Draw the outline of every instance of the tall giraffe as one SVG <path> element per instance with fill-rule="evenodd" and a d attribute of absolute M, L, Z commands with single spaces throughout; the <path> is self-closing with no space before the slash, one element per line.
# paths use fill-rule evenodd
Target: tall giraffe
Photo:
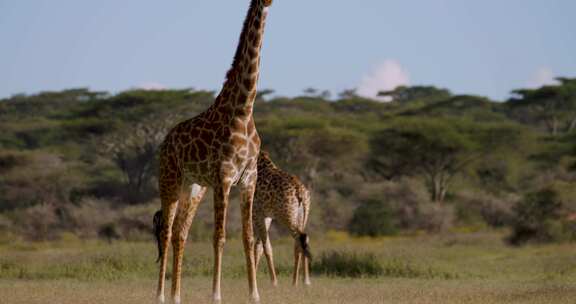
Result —
<path fill-rule="evenodd" d="M 207 187 L 212 187 L 214 191 L 214 213 L 215 217 L 214 248 L 213 299 L 215 303 L 221 302 L 221 279 L 222 257 L 226 231 L 226 216 L 231 186 L 239 185 L 241 189 L 242 203 L 242 236 L 247 267 L 250 294 L 252 301 L 259 302 L 259 295 L 256 282 L 255 259 L 252 248 L 254 243 L 252 220 L 252 208 L 257 176 L 257 159 L 260 147 L 260 139 L 256 130 L 252 114 L 259 72 L 260 54 L 267 10 L 273 0 L 251 0 L 251 1 L 231 68 L 228 72 L 222 89 L 215 101 L 206 111 L 193 118 L 177 124 L 167 135 L 160 149 L 159 189 L 162 207 L 161 219 L 157 221 L 160 255 L 160 269 L 157 293 L 159 303 L 164 303 L 164 290 L 167 261 L 167 250 L 171 239 L 173 247 L 172 297 L 175 303 L 180 303 L 181 266 L 187 235 L 198 205 L 206 191 Z"/>

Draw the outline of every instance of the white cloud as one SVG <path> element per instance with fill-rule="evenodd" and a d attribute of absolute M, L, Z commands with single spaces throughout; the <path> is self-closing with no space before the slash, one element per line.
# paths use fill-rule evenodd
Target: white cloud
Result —
<path fill-rule="evenodd" d="M 377 97 L 378 92 L 392 90 L 399 86 L 406 86 L 410 84 L 410 78 L 408 73 L 397 60 L 388 59 L 373 69 L 369 75 L 364 76 L 358 88 L 357 93 L 362 96 L 373 98 Z"/>
<path fill-rule="evenodd" d="M 532 76 L 529 81 L 528 80 L 527 86 L 531 88 L 538 88 L 547 85 L 557 84 L 554 73 L 549 67 L 540 67 Z"/>
<path fill-rule="evenodd" d="M 168 88 L 166 86 L 156 82 L 148 82 L 136 86 L 137 89 L 148 90 L 152 91 L 159 90 L 164 90 Z"/>

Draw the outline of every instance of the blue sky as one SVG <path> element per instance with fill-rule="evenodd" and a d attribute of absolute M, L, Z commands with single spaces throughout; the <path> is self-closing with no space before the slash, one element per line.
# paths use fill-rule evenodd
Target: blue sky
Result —
<path fill-rule="evenodd" d="M 505 99 L 512 89 L 549 83 L 555 76 L 576 76 L 576 0 L 369 0 L 275 0 L 270 11 L 264 44 L 260 88 L 273 88 L 279 95 L 296 96 L 308 87 L 330 90 L 335 94 L 345 89 L 356 88 L 365 96 L 400 84 L 421 85 L 434 85 L 448 88 L 455 92 L 490 96 L 497 99 Z M 16 94 L 79 87 L 116 92 L 131 88 L 188 88 L 219 90 L 230 64 L 249 0 L 172 0 L 168 1 L 148 0 L 0 0 L 0 98 Z"/>

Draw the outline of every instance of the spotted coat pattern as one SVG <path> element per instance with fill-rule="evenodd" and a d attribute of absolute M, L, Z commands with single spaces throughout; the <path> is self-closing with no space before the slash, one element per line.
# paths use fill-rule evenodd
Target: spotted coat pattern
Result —
<path fill-rule="evenodd" d="M 304 267 L 304 282 L 309 286 L 309 258 L 304 253 L 302 246 L 302 241 L 307 245 L 307 237 L 304 232 L 308 219 L 310 207 L 310 193 L 298 178 L 283 171 L 276 166 L 265 151 L 261 151 L 258 160 L 258 177 L 253 210 L 254 227 L 256 239 L 255 252 L 257 267 L 263 250 L 267 260 L 269 271 L 273 285 L 277 285 L 277 279 L 274 266 L 272 248 L 269 237 L 269 231 L 270 225 L 273 220 L 289 230 L 295 241 L 294 250 L 294 262 L 293 285 L 297 285 L 298 281 L 300 265 L 303 261 Z M 303 236 L 305 240 L 301 240 Z"/>
<path fill-rule="evenodd" d="M 268 7 L 272 0 L 251 0 L 231 69 L 228 71 L 225 83 L 214 103 L 204 112 L 193 118 L 177 124 L 167 135 L 160 149 L 159 188 L 162 207 L 162 226 L 159 233 L 160 247 L 160 270 L 157 293 L 159 303 L 164 303 L 164 289 L 168 247 L 171 240 L 173 248 L 172 296 L 175 303 L 180 303 L 180 286 L 182 261 L 187 234 L 198 206 L 208 186 L 214 188 L 214 213 L 215 219 L 214 248 L 213 301 L 217 303 L 221 301 L 221 278 L 222 258 L 226 229 L 226 217 L 230 188 L 235 185 L 240 186 L 242 198 L 242 213 L 243 241 L 247 264 L 250 297 L 254 303 L 260 301 L 256 281 L 252 216 L 252 208 L 257 176 L 257 159 L 260 147 L 260 141 L 252 115 L 257 83 L 259 75 L 260 52 Z"/>

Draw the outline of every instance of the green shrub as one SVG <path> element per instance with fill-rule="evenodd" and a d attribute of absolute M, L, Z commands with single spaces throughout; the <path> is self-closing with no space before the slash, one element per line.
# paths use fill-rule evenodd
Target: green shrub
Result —
<path fill-rule="evenodd" d="M 400 231 L 425 231 L 433 233 L 444 231 L 452 227 L 455 217 L 454 206 L 450 204 L 440 204 L 431 201 L 423 184 L 417 180 L 405 178 L 399 181 L 390 181 L 366 185 L 356 190 L 359 194 L 358 201 L 363 202 L 355 211 L 347 229 L 351 234 L 365 236 L 392 235 Z"/>
<path fill-rule="evenodd" d="M 574 238 L 574 230 L 570 229 L 569 222 L 565 221 L 563 214 L 564 204 L 557 189 L 553 188 L 546 188 L 539 191 L 527 194 L 522 201 L 517 204 L 514 209 L 516 217 L 512 227 L 512 233 L 508 238 L 508 242 L 513 245 L 521 245 L 529 242 L 540 243 L 545 243 L 563 241 L 569 240 Z"/>
<path fill-rule="evenodd" d="M 393 210 L 383 202 L 375 200 L 368 200 L 356 209 L 349 224 L 349 230 L 353 235 L 362 236 L 369 236 L 373 237 L 385 235 L 393 235 L 397 233 L 397 224 L 396 224 Z"/>
<path fill-rule="evenodd" d="M 27 239 L 37 241 L 53 240 L 57 238 L 59 231 L 57 230 L 58 226 L 58 220 L 57 209 L 53 205 L 45 204 L 39 204 L 23 210 L 14 214 L 14 221 L 20 230 L 19 232 Z"/>
<path fill-rule="evenodd" d="M 459 224 L 468 226 L 473 225 L 486 225 L 490 227 L 499 228 L 509 226 L 513 222 L 514 216 L 513 204 L 520 199 L 514 195 L 498 196 L 489 192 L 475 190 L 477 191 L 462 191 L 454 198 L 458 221 Z"/>
<path fill-rule="evenodd" d="M 375 255 L 371 254 L 361 254 L 341 252 L 334 251 L 327 253 L 323 253 L 318 262 L 312 264 L 312 271 L 317 274 L 332 276 L 347 277 L 361 277 L 378 276 L 383 274 L 384 270 L 378 261 Z"/>
<path fill-rule="evenodd" d="M 434 278 L 447 279 L 458 278 L 457 274 L 436 270 L 430 267 L 420 267 L 409 262 L 396 259 L 389 260 L 381 264 L 375 255 L 366 253 L 362 254 L 336 251 L 332 251 L 327 253 L 323 253 L 318 262 L 312 263 L 312 272 L 323 275 L 342 277 L 375 277 L 379 276 L 399 278 L 423 278 L 430 279 Z"/>

